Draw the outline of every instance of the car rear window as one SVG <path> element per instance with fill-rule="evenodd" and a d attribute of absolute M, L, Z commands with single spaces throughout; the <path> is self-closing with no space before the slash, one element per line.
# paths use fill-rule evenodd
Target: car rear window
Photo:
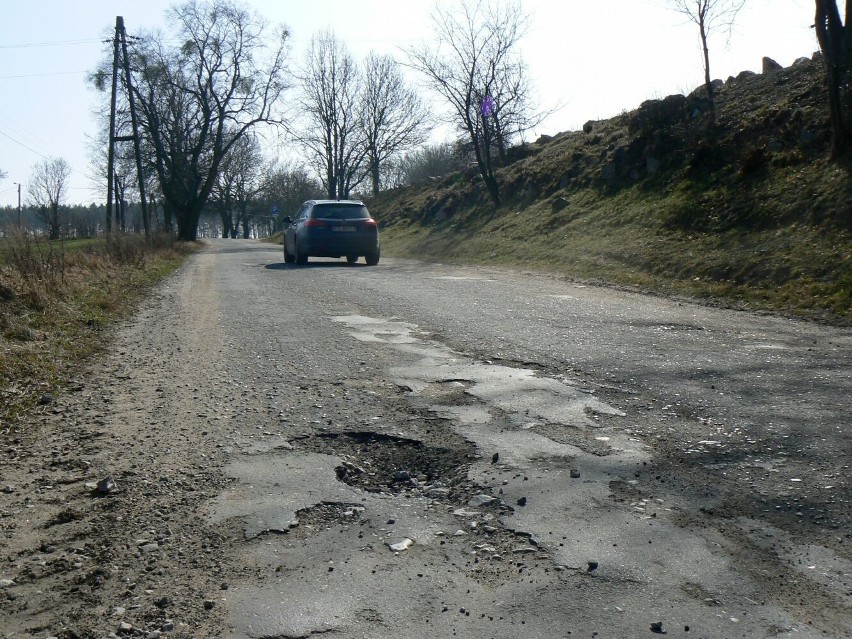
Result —
<path fill-rule="evenodd" d="M 366 206 L 362 205 L 328 204 L 315 205 L 311 216 L 316 219 L 338 219 L 342 220 L 365 219 L 369 219 L 370 215 Z"/>

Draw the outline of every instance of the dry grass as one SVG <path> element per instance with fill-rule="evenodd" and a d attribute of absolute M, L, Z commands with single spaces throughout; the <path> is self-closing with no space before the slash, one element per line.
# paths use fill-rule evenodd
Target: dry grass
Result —
<path fill-rule="evenodd" d="M 106 341 L 105 331 L 116 319 L 130 314 L 151 285 L 176 268 L 195 247 L 177 244 L 169 236 L 157 236 L 148 246 L 140 236 L 117 236 L 108 240 L 46 242 L 18 233 L 0 242 L 0 434 L 22 427 L 19 417 L 39 402 L 45 394 L 54 392 L 70 379 L 91 355 L 104 348 Z"/>

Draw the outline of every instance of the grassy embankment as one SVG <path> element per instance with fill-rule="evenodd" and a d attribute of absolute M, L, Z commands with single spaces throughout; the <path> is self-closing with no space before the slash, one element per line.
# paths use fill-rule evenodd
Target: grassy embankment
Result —
<path fill-rule="evenodd" d="M 382 225 L 383 254 L 438 261 L 511 267 L 552 272 L 573 280 L 628 287 L 746 309 L 767 311 L 849 325 L 852 313 L 852 158 L 828 161 L 828 130 L 819 63 L 805 62 L 780 71 L 730 80 L 719 93 L 717 123 L 711 128 L 687 98 L 654 101 L 609 120 L 588 123 L 583 130 L 543 139 L 513 150 L 515 159 L 499 171 L 505 201 L 494 208 L 470 171 L 442 177 L 427 184 L 388 191 L 367 202 Z"/>
<path fill-rule="evenodd" d="M 107 342 L 107 329 L 119 319 L 129 316 L 152 286 L 178 267 L 195 246 L 177 244 L 169 237 L 157 237 L 147 248 L 141 236 L 116 237 L 108 242 L 103 239 L 51 242 L 36 241 L 21 234 L 0 240 L 0 435 L 24 427 L 19 418 L 40 401 L 47 401 L 45 395 L 54 392 L 68 382 L 90 357 L 103 349 Z"/>

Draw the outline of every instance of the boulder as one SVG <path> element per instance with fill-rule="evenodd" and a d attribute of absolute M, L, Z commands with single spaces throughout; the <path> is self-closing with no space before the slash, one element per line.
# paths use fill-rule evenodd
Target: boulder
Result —
<path fill-rule="evenodd" d="M 706 84 L 702 84 L 692 91 L 689 95 L 690 98 L 703 98 L 707 97 Z M 711 81 L 714 92 L 717 92 L 724 87 L 724 80 L 716 79 Z"/>
<path fill-rule="evenodd" d="M 764 56 L 762 59 L 762 73 L 766 73 L 783 69 L 783 66 L 778 63 L 772 59 L 768 57 Z"/>
<path fill-rule="evenodd" d="M 687 97 L 678 94 L 668 96 L 662 100 L 647 100 L 643 102 L 637 112 L 631 118 L 628 124 L 628 128 L 631 134 L 648 134 L 658 130 L 667 128 L 683 120 L 686 112 Z"/>

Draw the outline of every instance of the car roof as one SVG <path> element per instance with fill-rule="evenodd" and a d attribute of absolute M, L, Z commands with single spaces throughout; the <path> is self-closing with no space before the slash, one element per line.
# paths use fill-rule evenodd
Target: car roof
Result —
<path fill-rule="evenodd" d="M 324 199 L 322 200 L 309 200 L 308 202 L 315 205 L 318 204 L 342 204 L 359 205 L 364 206 L 363 202 L 360 200 L 336 200 Z"/>

